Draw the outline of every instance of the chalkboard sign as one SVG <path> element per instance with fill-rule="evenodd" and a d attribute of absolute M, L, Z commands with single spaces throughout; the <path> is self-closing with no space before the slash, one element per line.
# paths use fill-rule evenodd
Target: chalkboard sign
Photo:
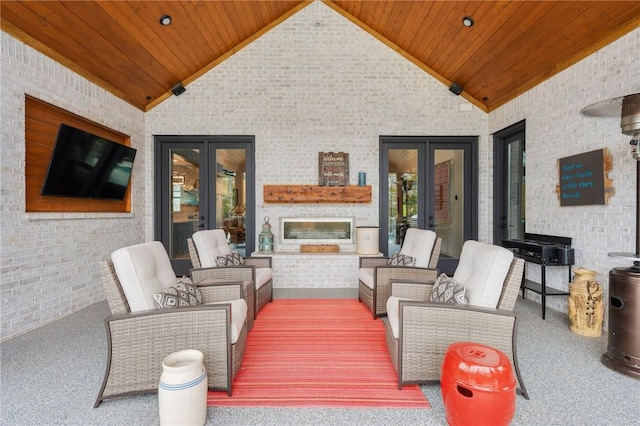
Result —
<path fill-rule="evenodd" d="M 599 205 L 605 204 L 604 149 L 597 150 L 559 159 L 560 202 L 560 206 Z"/>
<path fill-rule="evenodd" d="M 349 154 L 342 152 L 319 152 L 319 186 L 345 186 L 349 184 Z"/>

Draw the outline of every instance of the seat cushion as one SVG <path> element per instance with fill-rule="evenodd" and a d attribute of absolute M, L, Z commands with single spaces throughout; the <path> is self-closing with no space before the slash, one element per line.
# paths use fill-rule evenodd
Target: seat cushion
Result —
<path fill-rule="evenodd" d="M 226 256 L 232 253 L 228 245 L 225 232 L 221 229 L 216 229 L 214 230 L 208 230 L 198 231 L 192 234 L 192 239 L 197 250 L 199 259 L 202 267 L 205 268 L 218 266 L 217 259 L 220 256 Z"/>
<path fill-rule="evenodd" d="M 374 272 L 373 268 L 360 268 L 358 271 L 358 279 L 371 289 L 375 288 L 374 287 L 373 280 L 373 276 Z"/>
<path fill-rule="evenodd" d="M 436 234 L 434 231 L 415 228 L 409 228 L 406 233 L 404 241 L 399 254 L 415 257 L 416 261 L 415 266 L 420 267 L 428 267 L 431 255 L 436 239 Z"/>
<path fill-rule="evenodd" d="M 256 274 L 256 289 L 260 288 L 270 280 L 272 279 L 273 273 L 272 268 L 256 268 L 255 272 Z"/>
<path fill-rule="evenodd" d="M 111 257 L 115 271 L 132 313 L 133 312 L 156 309 L 153 296 L 157 293 L 161 293 L 176 282 L 176 276 L 173 270 L 167 253 L 162 243 L 154 241 L 122 248 L 113 252 Z"/>
<path fill-rule="evenodd" d="M 234 299 L 227 303 L 231 303 L 231 340 L 232 344 L 236 343 L 241 333 L 246 319 L 247 313 L 247 305 L 245 299 Z"/>
<path fill-rule="evenodd" d="M 464 243 L 459 263 L 454 274 L 453 279 L 464 286 L 467 290 L 470 305 L 491 308 L 496 308 L 507 275 L 513 258 L 513 252 L 503 247 L 469 240 Z"/>
<path fill-rule="evenodd" d="M 394 339 L 399 339 L 399 301 L 402 300 L 409 300 L 409 299 L 397 297 L 398 296 L 390 296 L 387 300 L 386 306 L 387 314 L 387 319 L 391 328 Z"/>

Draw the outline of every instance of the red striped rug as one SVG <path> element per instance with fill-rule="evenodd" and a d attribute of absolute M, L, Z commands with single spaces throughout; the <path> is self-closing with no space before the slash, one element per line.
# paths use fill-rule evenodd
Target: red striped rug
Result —
<path fill-rule="evenodd" d="M 384 326 L 381 320 L 373 320 L 369 311 L 364 305 L 353 299 L 277 299 L 263 308 L 255 322 L 253 330 L 249 334 L 242 366 L 233 384 L 232 396 L 228 397 L 227 392 L 208 392 L 208 406 L 340 407 L 429 408 L 430 405 L 417 385 L 405 385 L 401 391 L 397 386 L 397 376 L 386 348 Z"/>

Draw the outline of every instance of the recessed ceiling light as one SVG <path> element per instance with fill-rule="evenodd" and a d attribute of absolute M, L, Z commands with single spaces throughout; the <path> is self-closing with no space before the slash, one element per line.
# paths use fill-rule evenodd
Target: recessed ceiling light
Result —
<path fill-rule="evenodd" d="M 164 26 L 167 26 L 171 24 L 172 19 L 170 15 L 162 15 L 159 20 L 160 24 Z"/>
<path fill-rule="evenodd" d="M 462 20 L 463 25 L 467 27 L 470 27 L 474 25 L 474 22 L 473 18 L 469 16 L 465 16 Z"/>

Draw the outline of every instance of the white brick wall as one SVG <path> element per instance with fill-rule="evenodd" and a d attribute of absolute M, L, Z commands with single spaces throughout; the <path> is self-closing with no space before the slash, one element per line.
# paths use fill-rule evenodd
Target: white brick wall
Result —
<path fill-rule="evenodd" d="M 548 80 L 501 108 L 489 114 L 489 131 L 494 132 L 526 118 L 526 232 L 557 235 L 571 237 L 576 251 L 576 267 L 584 267 L 598 271 L 597 280 L 605 286 L 605 301 L 607 297 L 609 269 L 631 266 L 630 262 L 609 257 L 608 252 L 635 252 L 635 178 L 636 162 L 630 155 L 629 137 L 621 134 L 619 118 L 584 118 L 578 113 L 583 107 L 611 97 L 640 92 L 640 30 L 635 30 L 558 75 Z M 613 156 L 613 169 L 609 174 L 615 188 L 615 196 L 611 197 L 609 205 L 560 207 L 555 188 L 558 183 L 557 159 L 607 147 Z M 547 268 L 547 283 L 566 290 L 568 275 L 567 268 Z M 552 297 L 546 303 L 555 309 L 566 312 L 566 297 Z M 532 279 L 539 280 L 540 268 L 531 264 L 526 274 Z"/>
<path fill-rule="evenodd" d="M 378 147 L 380 135 L 480 135 L 480 173 L 479 240 L 491 241 L 491 133 L 527 118 L 527 207 L 528 231 L 572 236 L 577 250 L 577 264 L 598 270 L 600 280 L 606 283 L 609 268 L 627 264 L 607 257 L 608 251 L 634 251 L 634 164 L 628 154 L 628 138 L 621 136 L 617 119 L 584 119 L 577 114 L 581 107 L 608 97 L 640 90 L 639 29 L 489 115 L 474 108 L 469 112 L 458 111 L 464 99 L 451 94 L 446 87 L 320 2 L 313 3 L 191 84 L 183 95 L 172 97 L 146 115 L 2 32 L 0 189 L 1 241 L 0 266 L 1 336 L 3 340 L 70 313 L 103 298 L 96 263 L 117 247 L 153 239 L 153 134 L 251 134 L 256 136 L 257 230 L 267 214 L 275 224 L 280 216 L 296 214 L 355 215 L 358 225 L 378 225 Z M 133 176 L 133 213 L 129 215 L 44 215 L 24 213 L 24 97 L 26 93 L 132 136 L 133 146 L 139 149 Z M 353 185 L 357 171 L 365 171 L 374 191 L 371 205 L 281 206 L 263 204 L 262 189 L 265 183 L 315 183 L 317 178 L 317 151 L 349 151 Z M 605 146 L 615 155 L 612 176 L 617 191 L 609 206 L 559 208 L 555 194 L 557 158 Z M 549 282 L 561 273 L 550 271 Z"/>
<path fill-rule="evenodd" d="M 338 253 L 334 254 L 326 253 L 318 254 L 296 253 L 277 253 L 272 255 L 273 275 L 273 286 L 277 289 L 305 288 L 316 289 L 353 289 L 352 294 L 356 297 L 358 284 L 357 274 L 360 256 L 355 253 Z"/>
<path fill-rule="evenodd" d="M 141 242 L 145 208 L 143 171 L 146 153 L 140 151 L 133 172 L 133 203 L 132 214 L 49 214 L 25 213 L 25 93 L 131 136 L 133 147 L 139 148 L 143 142 L 144 116 L 142 112 L 130 106 L 45 56 L 2 32 L 1 37 L 1 86 L 0 225 L 1 244 L 0 261 L 0 341 L 72 313 L 104 298 L 98 270 L 98 262 L 108 256 L 110 252 L 121 246 Z"/>
<path fill-rule="evenodd" d="M 378 225 L 379 135 L 480 135 L 481 179 L 482 192 L 489 187 L 486 173 L 490 152 L 487 142 L 487 115 L 476 108 L 468 112 L 460 112 L 459 104 L 467 101 L 452 94 L 447 87 L 320 2 L 314 2 L 188 86 L 186 92 L 163 103 L 146 114 L 147 147 L 151 151 L 153 134 L 255 134 L 256 148 L 256 229 L 260 231 L 264 216 L 269 216 L 275 233 L 279 217 L 299 215 L 355 216 L 357 226 Z M 367 184 L 372 185 L 372 204 L 363 205 L 264 205 L 263 200 L 263 184 L 317 184 L 318 153 L 322 151 L 344 151 L 350 154 L 350 182 L 357 185 L 357 171 L 367 172 Z M 481 221 L 486 226 L 488 220 L 484 216 L 491 201 L 488 196 L 482 196 Z M 487 228 L 480 231 L 486 239 Z"/>

